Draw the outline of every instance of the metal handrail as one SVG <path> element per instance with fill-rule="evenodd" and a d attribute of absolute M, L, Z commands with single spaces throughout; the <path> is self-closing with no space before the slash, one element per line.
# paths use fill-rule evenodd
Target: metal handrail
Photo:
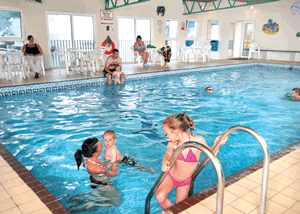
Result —
<path fill-rule="evenodd" d="M 217 194 L 216 213 L 218 214 L 222 214 L 223 208 L 223 202 L 224 192 L 225 180 L 223 171 L 219 161 L 218 160 L 212 151 L 206 146 L 197 142 L 193 141 L 189 141 L 184 143 L 177 148 L 177 149 L 173 154 L 170 160 L 170 169 L 172 168 L 181 152 L 188 147 L 191 147 L 199 149 L 204 152 L 207 156 L 212 162 L 215 168 L 217 175 L 218 179 Z M 166 172 L 162 172 L 158 178 L 150 191 L 147 196 L 145 204 L 145 214 L 149 214 L 150 212 L 150 203 L 151 199 L 166 176 L 168 172 L 167 170 Z"/>
<path fill-rule="evenodd" d="M 263 169 L 261 195 L 260 214 L 264 214 L 265 212 L 267 196 L 268 176 L 269 171 L 270 157 L 269 150 L 267 145 L 265 141 L 257 132 L 252 129 L 248 127 L 242 126 L 233 126 L 229 128 L 224 132 L 214 148 L 212 150 L 214 154 L 220 147 L 222 141 L 231 133 L 235 131 L 244 131 L 249 133 L 255 137 L 257 139 L 261 146 L 264 154 Z M 190 189 L 188 196 L 189 197 L 193 195 L 194 182 L 196 178 L 201 171 L 207 163 L 209 161 L 208 157 L 206 157 L 194 173 L 192 177 L 192 179 Z"/>

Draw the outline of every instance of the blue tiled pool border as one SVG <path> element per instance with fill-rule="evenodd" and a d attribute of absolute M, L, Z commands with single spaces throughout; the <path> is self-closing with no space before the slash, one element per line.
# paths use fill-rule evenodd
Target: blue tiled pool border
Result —
<path fill-rule="evenodd" d="M 54 91 L 64 89 L 70 89 L 89 86 L 98 86 L 106 84 L 106 78 L 94 78 L 96 79 L 91 79 L 68 81 L 58 82 L 52 83 L 36 84 L 20 86 L 10 87 L 6 87 L 0 88 L 0 97 L 29 93 L 32 93 L 48 91 Z M 269 63 L 249 63 L 245 64 L 229 65 L 222 66 L 218 66 L 202 68 L 187 69 L 183 70 L 178 70 L 159 72 L 140 74 L 129 75 L 126 77 L 126 81 L 133 81 L 145 79 L 149 79 L 168 76 L 179 75 L 185 75 L 193 73 L 206 72 L 216 71 L 234 68 L 237 68 L 253 66 L 278 67 L 287 69 L 300 70 L 300 66 L 294 65 L 271 64 Z"/>

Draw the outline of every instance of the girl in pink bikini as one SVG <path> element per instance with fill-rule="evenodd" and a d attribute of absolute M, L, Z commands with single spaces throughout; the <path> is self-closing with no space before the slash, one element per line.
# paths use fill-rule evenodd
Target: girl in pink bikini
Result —
<path fill-rule="evenodd" d="M 163 128 L 166 133 L 167 137 L 170 141 L 167 146 L 167 150 L 163 158 L 162 163 L 162 171 L 169 171 L 167 175 L 159 187 L 156 194 L 156 199 L 162 208 L 166 209 L 172 206 L 171 201 L 167 197 L 170 192 L 177 186 L 175 203 L 179 203 L 187 197 L 190 187 L 191 177 L 198 164 L 200 157 L 201 151 L 195 148 L 188 148 L 182 151 L 174 165 L 170 170 L 169 161 L 173 153 L 177 148 L 177 147 L 185 142 L 191 141 L 195 141 L 205 145 L 209 148 L 205 140 L 202 136 L 193 135 L 192 133 L 194 129 L 194 123 L 192 119 L 188 116 L 186 112 L 173 114 L 169 116 L 164 120 L 163 124 Z M 218 140 L 221 136 L 218 136 L 215 140 L 212 149 L 215 147 Z M 227 139 L 225 139 L 222 144 L 226 143 Z M 189 129 L 190 133 L 187 132 Z M 214 154 L 216 155 L 218 151 Z"/>

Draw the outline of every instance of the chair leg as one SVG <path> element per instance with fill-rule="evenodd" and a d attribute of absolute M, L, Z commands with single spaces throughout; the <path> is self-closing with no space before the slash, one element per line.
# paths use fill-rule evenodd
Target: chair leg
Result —
<path fill-rule="evenodd" d="M 65 62 L 66 66 L 66 72 L 68 76 L 69 74 L 69 62 L 67 61 Z"/>
<path fill-rule="evenodd" d="M 8 76 L 8 80 L 12 79 L 11 78 L 11 74 L 10 65 L 8 65 L 7 68 Z"/>

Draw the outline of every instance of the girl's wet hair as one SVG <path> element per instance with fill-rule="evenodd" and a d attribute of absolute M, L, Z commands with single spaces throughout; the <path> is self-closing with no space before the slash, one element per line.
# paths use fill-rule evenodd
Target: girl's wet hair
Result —
<path fill-rule="evenodd" d="M 27 39 L 30 40 L 32 40 L 30 39 L 34 37 L 32 35 L 28 35 Z"/>
<path fill-rule="evenodd" d="M 190 134 L 193 135 L 194 127 L 195 127 L 194 122 L 188 115 L 186 112 L 182 112 L 184 113 L 176 113 L 169 116 L 163 121 L 163 124 L 168 126 L 169 128 L 174 130 L 177 129 L 178 129 L 185 132 L 188 130 L 190 130 Z"/>
<path fill-rule="evenodd" d="M 96 138 L 89 138 L 85 140 L 82 145 L 82 150 L 78 149 L 75 154 L 74 157 L 77 163 L 77 166 L 78 170 L 83 161 L 83 159 L 82 154 L 85 157 L 92 157 L 94 153 L 98 151 L 98 149 L 97 142 L 100 141 Z"/>

